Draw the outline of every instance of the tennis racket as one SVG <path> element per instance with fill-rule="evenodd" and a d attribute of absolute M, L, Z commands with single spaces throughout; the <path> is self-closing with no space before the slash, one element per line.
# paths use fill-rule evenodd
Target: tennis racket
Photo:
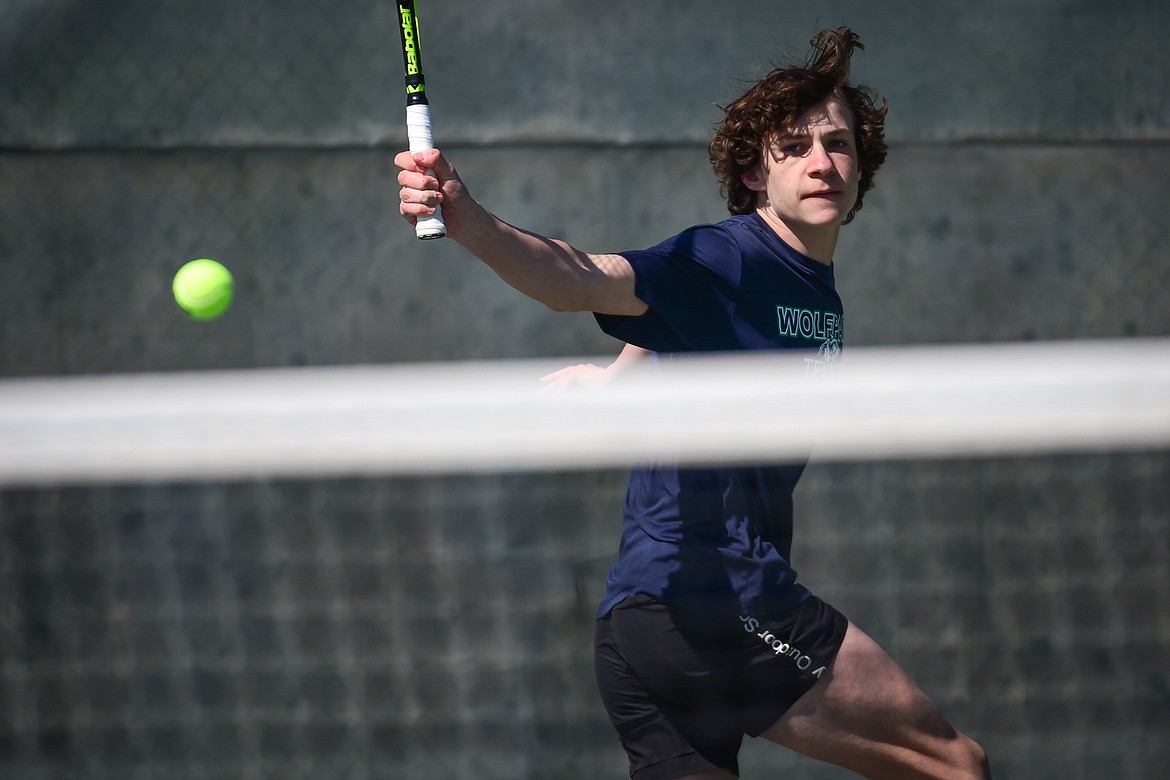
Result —
<path fill-rule="evenodd" d="M 430 110 L 422 67 L 420 38 L 415 0 L 397 0 L 399 23 L 405 71 L 407 128 L 409 149 L 412 153 L 434 148 Z M 420 239 L 442 238 L 447 232 L 438 207 L 433 216 L 419 218 L 416 223 L 416 236 Z M 427 170 L 428 175 L 434 175 L 432 170 Z"/>

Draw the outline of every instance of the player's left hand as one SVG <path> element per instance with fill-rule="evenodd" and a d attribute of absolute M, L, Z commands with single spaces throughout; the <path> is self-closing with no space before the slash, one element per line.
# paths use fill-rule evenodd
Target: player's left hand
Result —
<path fill-rule="evenodd" d="M 540 379 L 542 385 L 541 392 L 557 392 L 574 387 L 579 387 L 590 389 L 601 387 L 611 378 L 606 368 L 592 364 L 575 364 L 546 375 Z"/>

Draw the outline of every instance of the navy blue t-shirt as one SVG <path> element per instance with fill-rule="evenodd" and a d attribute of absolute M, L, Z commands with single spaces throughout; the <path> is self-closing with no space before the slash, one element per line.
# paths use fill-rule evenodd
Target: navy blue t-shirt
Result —
<path fill-rule="evenodd" d="M 609 574 L 598 616 L 603 616 L 624 598 L 641 592 L 671 605 L 706 611 L 782 611 L 799 605 L 808 595 L 789 562 L 792 536 L 792 492 L 805 464 L 800 463 L 721 468 L 682 468 L 666 462 L 634 468 L 626 497 L 619 555 Z M 636 294 L 650 309 L 638 317 L 595 315 L 602 329 L 616 338 L 654 351 L 658 360 L 673 353 L 748 350 L 804 350 L 800 356 L 811 372 L 831 368 L 840 353 L 843 335 L 842 305 L 835 289 L 832 267 L 813 260 L 785 244 L 757 214 L 734 216 L 719 223 L 693 227 L 647 250 L 622 252 L 634 269 Z M 788 409 L 776 413 L 815 414 L 820 410 Z"/>

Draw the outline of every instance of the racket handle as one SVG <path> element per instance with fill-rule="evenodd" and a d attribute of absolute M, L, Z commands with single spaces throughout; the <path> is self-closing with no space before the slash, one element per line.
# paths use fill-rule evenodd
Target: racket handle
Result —
<path fill-rule="evenodd" d="M 421 103 L 406 106 L 409 149 L 412 153 L 434 148 L 429 104 Z M 430 239 L 441 238 L 446 235 L 445 225 L 442 219 L 441 210 L 437 207 L 433 216 L 419 218 L 416 223 L 416 237 L 420 239 Z M 433 170 L 427 169 L 426 174 L 434 176 Z"/>

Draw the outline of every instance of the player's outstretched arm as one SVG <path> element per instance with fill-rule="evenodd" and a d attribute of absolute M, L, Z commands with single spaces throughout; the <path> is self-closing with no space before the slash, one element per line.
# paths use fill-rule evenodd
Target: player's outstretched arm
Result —
<path fill-rule="evenodd" d="M 646 311 L 646 305 L 635 296 L 633 270 L 623 256 L 611 254 L 589 254 L 563 242 L 520 229 L 499 219 L 473 199 L 455 169 L 437 149 L 418 153 L 402 152 L 394 158 L 399 171 L 400 214 L 413 224 L 419 217 L 432 214 L 437 206 L 442 206 L 448 236 L 462 245 L 516 289 L 557 311 L 589 311 L 621 315 L 639 315 Z"/>

